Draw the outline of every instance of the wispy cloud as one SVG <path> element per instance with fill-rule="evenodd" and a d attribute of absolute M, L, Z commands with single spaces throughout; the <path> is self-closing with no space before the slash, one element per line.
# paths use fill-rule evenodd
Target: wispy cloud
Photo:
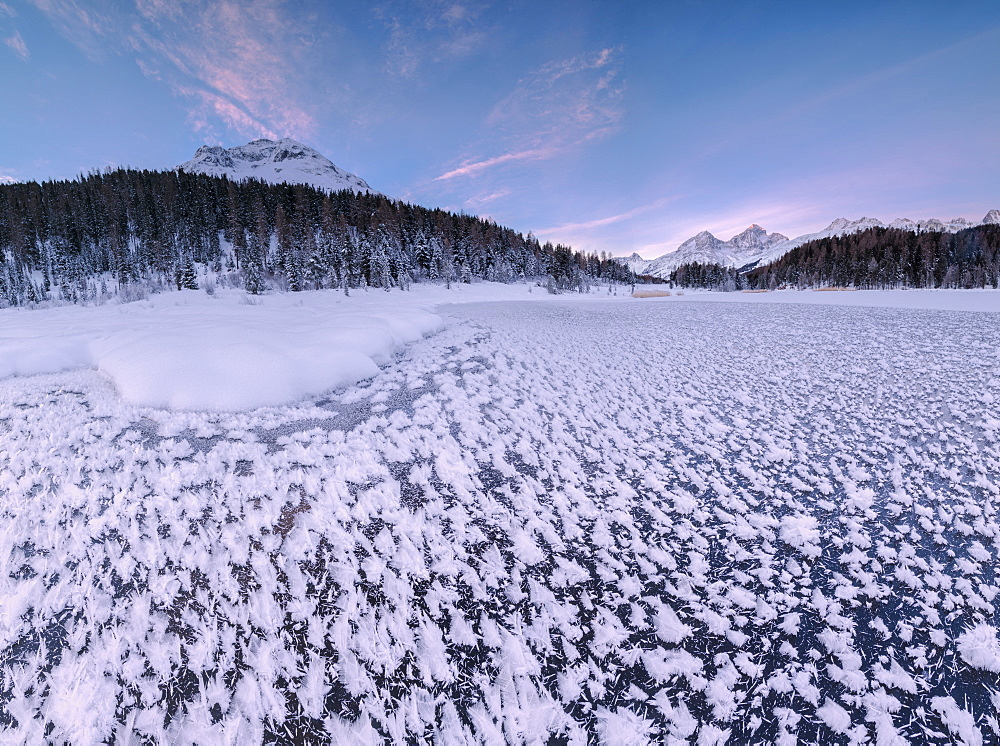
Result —
<path fill-rule="evenodd" d="M 467 161 L 458 167 L 435 178 L 434 181 L 442 181 L 462 176 L 468 176 L 501 164 L 514 161 L 539 160 L 551 157 L 556 151 L 552 149 L 539 148 L 531 150 L 507 153 L 480 161 Z"/>
<path fill-rule="evenodd" d="M 253 116 L 246 108 L 225 95 L 206 89 L 176 85 L 172 86 L 176 92 L 193 100 L 195 104 L 189 109 L 188 122 L 197 131 L 211 138 L 217 138 L 214 122 L 216 118 L 226 123 L 229 127 L 253 137 L 280 138 L 281 135 L 259 119 Z"/>
<path fill-rule="evenodd" d="M 516 162 L 548 160 L 586 143 L 596 141 L 618 130 L 622 115 L 623 84 L 620 78 L 620 49 L 606 48 L 594 53 L 551 62 L 521 79 L 512 91 L 498 101 L 485 121 L 482 135 L 470 151 L 496 150 L 498 142 L 503 150 L 500 154 L 467 157 L 434 179 L 440 181 L 476 176 L 495 167 Z"/>
<path fill-rule="evenodd" d="M 18 30 L 11 28 L 11 23 L 5 20 L 16 18 L 16 14 L 15 10 L 5 3 L 0 1 L 0 40 L 18 56 L 22 60 L 26 62 L 30 57 L 29 49 L 23 38 Z"/>
<path fill-rule="evenodd" d="M 482 192 L 465 200 L 464 207 L 471 209 L 478 209 L 499 199 L 509 196 L 513 191 L 509 188 L 502 188 L 498 190 L 490 192 Z"/>
<path fill-rule="evenodd" d="M 427 0 L 419 3 L 395 0 L 376 7 L 374 11 L 389 33 L 385 46 L 385 71 L 404 78 L 414 77 L 426 64 L 464 57 L 479 49 L 487 37 L 487 30 L 482 24 L 482 15 L 488 6 L 478 2 L 460 2 L 456 0 Z"/>
<path fill-rule="evenodd" d="M 30 54 L 26 44 L 18 31 L 15 31 L 13 35 L 3 40 L 5 45 L 11 49 L 18 57 L 24 61 L 29 61 Z"/>
<path fill-rule="evenodd" d="M 111 6 L 107 5 L 106 13 L 94 6 L 101 3 L 94 3 L 85 8 L 73 0 L 29 0 L 49 18 L 59 33 L 74 44 L 92 61 L 102 60 L 107 55 L 107 42 L 120 34 L 122 24 Z"/>
<path fill-rule="evenodd" d="M 210 3 L 139 0 L 140 20 L 134 25 L 131 40 L 140 56 L 146 55 L 165 72 L 164 79 L 178 93 L 192 99 L 191 120 L 206 130 L 213 116 L 246 135 L 272 135 L 276 133 L 308 138 L 316 129 L 315 116 L 300 101 L 293 82 L 309 30 L 279 2 L 272 0 L 225 0 Z"/>
<path fill-rule="evenodd" d="M 621 117 L 620 103 L 622 86 L 618 78 L 620 70 L 620 50 L 605 48 L 595 53 L 552 62 L 521 79 L 513 90 L 496 104 L 487 120 L 487 125 L 499 131 L 536 139 L 577 139 L 576 131 L 588 131 L 616 125 Z"/>
<path fill-rule="evenodd" d="M 306 139 L 316 131 L 316 116 L 294 85 L 313 34 L 308 14 L 300 13 L 279 0 L 137 0 L 129 7 L 104 3 L 102 10 L 81 7 L 73 0 L 32 0 L 65 36 L 73 40 L 91 59 L 100 59 L 100 48 L 110 48 L 114 53 L 132 55 L 146 76 L 164 82 L 175 93 L 188 101 L 191 125 L 211 136 L 216 121 L 248 136 L 288 135 Z"/>
<path fill-rule="evenodd" d="M 680 198 L 679 195 L 660 198 L 651 203 L 639 206 L 625 212 L 588 221 L 561 225 L 534 231 L 536 235 L 545 236 L 557 234 L 576 233 L 585 232 L 626 221 L 643 214 L 662 207 Z"/>

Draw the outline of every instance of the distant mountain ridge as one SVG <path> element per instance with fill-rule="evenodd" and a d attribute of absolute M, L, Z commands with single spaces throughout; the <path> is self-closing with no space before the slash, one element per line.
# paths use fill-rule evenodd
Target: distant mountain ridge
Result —
<path fill-rule="evenodd" d="M 647 261 L 634 252 L 630 257 L 621 259 L 634 273 L 667 279 L 678 266 L 691 263 L 714 264 L 742 269 L 765 265 L 776 260 L 793 249 L 810 241 L 864 231 L 872 227 L 896 228 L 920 232 L 938 231 L 951 233 L 984 224 L 1000 224 L 1000 210 L 994 209 L 988 212 L 980 222 L 972 222 L 962 217 L 946 221 L 934 219 L 916 221 L 905 218 L 898 218 L 889 223 L 868 217 L 852 220 L 838 218 L 821 231 L 803 235 L 790 239 L 779 233 L 769 233 L 756 223 L 728 241 L 722 241 L 709 232 L 704 231 L 683 242 L 676 250 Z"/>
<path fill-rule="evenodd" d="M 642 273 L 665 278 L 678 266 L 695 262 L 719 264 L 740 267 L 756 262 L 763 256 L 773 252 L 776 247 L 788 241 L 788 237 L 778 233 L 769 233 L 759 225 L 753 224 L 742 232 L 725 241 L 720 240 L 708 231 L 704 231 L 683 242 L 675 252 L 669 253 L 651 261 Z"/>
<path fill-rule="evenodd" d="M 192 159 L 178 166 L 179 170 L 213 176 L 224 176 L 236 181 L 254 178 L 273 184 L 288 183 L 304 183 L 326 191 L 337 191 L 347 189 L 361 193 L 375 193 L 365 180 L 338 167 L 315 149 L 288 138 L 275 141 L 260 138 L 247 144 L 227 149 L 220 146 L 201 146 Z"/>

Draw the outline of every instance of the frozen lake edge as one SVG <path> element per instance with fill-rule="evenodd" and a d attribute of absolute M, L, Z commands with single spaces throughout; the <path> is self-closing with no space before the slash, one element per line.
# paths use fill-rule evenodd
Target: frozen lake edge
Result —
<path fill-rule="evenodd" d="M 108 737 L 260 740 L 265 734 L 381 741 L 425 734 L 469 740 L 604 739 L 779 741 L 782 737 L 850 742 L 870 738 L 989 740 L 996 732 L 997 460 L 998 331 L 990 315 L 896 310 L 633 301 L 584 304 L 558 298 L 544 303 L 441 308 L 452 321 L 438 335 L 413 343 L 371 380 L 319 400 L 244 413 L 173 412 L 128 406 L 97 374 L 85 371 L 0 381 L 0 492 L 7 529 L 0 552 L 15 571 L 4 580 L 2 721 L 13 737 L 90 740 Z"/>

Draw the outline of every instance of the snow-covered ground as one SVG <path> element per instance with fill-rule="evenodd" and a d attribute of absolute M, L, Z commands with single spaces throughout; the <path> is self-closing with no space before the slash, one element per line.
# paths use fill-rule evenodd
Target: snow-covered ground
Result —
<path fill-rule="evenodd" d="M 790 306 L 784 294 L 691 294 L 653 299 L 547 296 L 539 288 L 473 288 L 268 297 L 257 307 L 193 294 L 163 297 L 141 306 L 0 313 L 0 360 L 49 372 L 0 380 L 0 652 L 0 726 L 12 741 L 139 742 L 383 741 L 637 743 L 996 742 L 1000 679 L 997 561 L 1000 548 L 1000 318 L 996 314 L 896 308 L 904 294 L 807 293 Z M 270 355 L 301 349 L 303 367 L 343 319 L 361 319 L 350 339 L 388 334 L 368 359 L 385 365 L 373 377 L 333 392 L 293 383 L 297 403 L 239 412 L 150 409 L 122 383 L 143 376 L 102 364 L 142 333 L 147 351 L 170 334 L 196 367 L 210 340 L 196 322 L 207 312 L 220 338 L 247 345 L 263 329 Z M 923 302 L 996 310 L 994 294 L 922 293 Z M 39 333 L 62 345 L 63 363 L 47 357 Z M 468 303 L 503 296 L 535 302 Z M 235 371 L 219 356 L 220 376 Z"/>
<path fill-rule="evenodd" d="M 289 403 L 370 377 L 401 347 L 441 328 L 438 308 L 449 303 L 525 300 L 547 303 L 557 299 L 590 302 L 613 299 L 621 303 L 636 303 L 624 287 L 602 288 L 585 295 L 552 296 L 533 284 L 457 283 L 448 289 L 439 285 L 415 285 L 410 293 L 356 290 L 350 296 L 328 291 L 251 296 L 241 291 L 186 291 L 162 293 L 140 302 L 90 307 L 68 306 L 38 310 L 22 308 L 0 310 L 0 378 L 95 367 L 111 379 L 122 396 L 132 403 L 176 409 L 231 411 Z M 788 303 L 1000 312 L 1000 292 L 934 290 L 829 292 L 785 290 L 765 293 L 676 292 L 665 298 L 643 299 L 642 303 L 671 302 Z"/>
<path fill-rule="evenodd" d="M 133 403 L 177 409 L 241 410 L 288 403 L 370 377 L 403 345 L 439 329 L 442 321 L 434 310 L 443 303 L 480 300 L 542 297 L 546 290 L 528 285 L 469 284 L 450 287 L 418 285 L 412 293 L 356 290 L 350 295 L 327 291 L 251 296 L 242 291 L 185 291 L 164 293 L 136 303 L 88 307 L 70 306 L 37 310 L 22 308 L 0 310 L 0 377 L 62 371 L 85 366 L 95 367 L 113 380 L 122 396 Z"/>

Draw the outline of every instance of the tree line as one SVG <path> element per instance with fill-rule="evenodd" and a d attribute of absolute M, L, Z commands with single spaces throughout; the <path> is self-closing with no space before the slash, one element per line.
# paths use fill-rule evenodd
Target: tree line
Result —
<path fill-rule="evenodd" d="M 810 241 L 794 249 L 770 264 L 743 272 L 718 265 L 689 264 L 679 267 L 670 275 L 670 282 L 680 286 L 722 290 L 835 287 L 867 289 L 920 288 L 997 288 L 1000 284 L 1000 225 L 981 225 L 954 233 L 909 231 L 901 229 L 876 227 L 860 232 Z"/>
<path fill-rule="evenodd" d="M 0 186 L 0 306 L 29 304 L 49 300 L 89 302 L 108 297 L 128 298 L 171 287 L 196 288 L 204 279 L 256 293 L 271 289 L 297 291 L 305 289 L 375 287 L 389 289 L 423 281 L 470 282 L 475 278 L 504 282 L 544 276 L 554 289 L 581 289 L 594 279 L 629 283 L 633 278 L 629 270 L 606 254 L 575 252 L 568 246 L 546 243 L 477 217 L 416 206 L 375 194 L 360 194 L 348 190 L 330 193 L 305 185 L 274 185 L 255 180 L 239 181 L 178 171 L 161 172 L 120 169 L 82 175 L 75 180 L 18 183 Z"/>

